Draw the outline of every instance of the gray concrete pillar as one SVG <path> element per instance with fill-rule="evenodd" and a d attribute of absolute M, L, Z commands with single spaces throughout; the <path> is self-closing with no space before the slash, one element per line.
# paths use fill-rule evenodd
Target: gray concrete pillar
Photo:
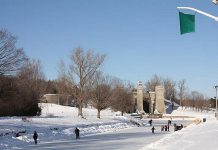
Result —
<path fill-rule="evenodd" d="M 164 101 L 164 87 L 162 86 L 157 86 L 155 87 L 156 99 L 156 103 L 155 101 L 156 105 L 156 109 L 159 113 L 164 114 L 166 114 L 166 109 Z"/>
<path fill-rule="evenodd" d="M 142 82 L 140 81 L 138 81 L 137 92 L 137 108 L 138 112 L 144 114 L 145 113 L 143 107 L 143 91 Z"/>

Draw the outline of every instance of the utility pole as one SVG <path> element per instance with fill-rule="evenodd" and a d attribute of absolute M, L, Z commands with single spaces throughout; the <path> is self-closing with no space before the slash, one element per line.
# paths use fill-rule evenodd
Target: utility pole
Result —
<path fill-rule="evenodd" d="M 216 90 L 216 109 L 215 116 L 218 120 L 218 114 L 217 101 L 217 93 L 218 85 L 214 86 Z"/>
<path fill-rule="evenodd" d="M 218 86 L 217 85 L 215 86 L 216 92 L 216 112 L 217 110 L 217 90 Z"/>

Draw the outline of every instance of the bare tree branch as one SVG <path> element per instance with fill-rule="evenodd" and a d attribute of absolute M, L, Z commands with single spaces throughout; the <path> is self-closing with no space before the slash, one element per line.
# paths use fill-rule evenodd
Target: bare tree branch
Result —
<path fill-rule="evenodd" d="M 0 74 L 3 74 L 8 75 L 13 74 L 20 69 L 21 69 L 22 66 L 27 59 L 24 52 L 22 48 L 16 48 L 15 43 L 16 45 L 16 37 L 15 37 L 10 33 L 5 30 L 1 29 L 0 30 Z"/>

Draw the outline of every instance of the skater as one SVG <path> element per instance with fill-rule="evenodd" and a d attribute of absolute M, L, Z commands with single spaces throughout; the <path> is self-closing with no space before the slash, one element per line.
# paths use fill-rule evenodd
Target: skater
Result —
<path fill-rule="evenodd" d="M 179 130 L 177 128 L 177 126 L 178 125 L 174 124 L 174 131 L 175 131 Z"/>
<path fill-rule="evenodd" d="M 169 131 L 169 125 L 167 125 L 167 131 Z"/>
<path fill-rule="evenodd" d="M 154 133 L 154 131 L 155 129 L 153 125 L 152 130 L 151 128 L 153 135 Z"/>
<path fill-rule="evenodd" d="M 33 138 L 36 146 L 37 142 L 38 135 L 36 131 L 34 131 Z"/>
<path fill-rule="evenodd" d="M 164 125 L 162 125 L 161 128 L 161 132 L 165 131 L 164 130 Z"/>
<path fill-rule="evenodd" d="M 75 129 L 76 139 L 79 139 L 80 138 L 79 134 L 80 130 L 77 128 Z"/>
<path fill-rule="evenodd" d="M 150 120 L 149 121 L 150 126 L 152 126 L 153 119 L 152 121 L 152 119 Z"/>
<path fill-rule="evenodd" d="M 167 131 L 167 127 L 168 128 L 166 124 L 165 126 L 165 131 Z"/>
<path fill-rule="evenodd" d="M 168 120 L 168 126 L 171 125 L 171 120 Z"/>

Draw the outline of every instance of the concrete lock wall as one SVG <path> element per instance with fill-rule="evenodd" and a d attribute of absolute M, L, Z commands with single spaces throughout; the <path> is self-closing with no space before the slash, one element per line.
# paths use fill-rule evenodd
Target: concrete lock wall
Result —
<path fill-rule="evenodd" d="M 156 99 L 156 109 L 159 113 L 164 114 L 166 113 L 165 105 L 164 100 L 164 87 L 162 86 L 157 86 L 155 87 Z"/>

